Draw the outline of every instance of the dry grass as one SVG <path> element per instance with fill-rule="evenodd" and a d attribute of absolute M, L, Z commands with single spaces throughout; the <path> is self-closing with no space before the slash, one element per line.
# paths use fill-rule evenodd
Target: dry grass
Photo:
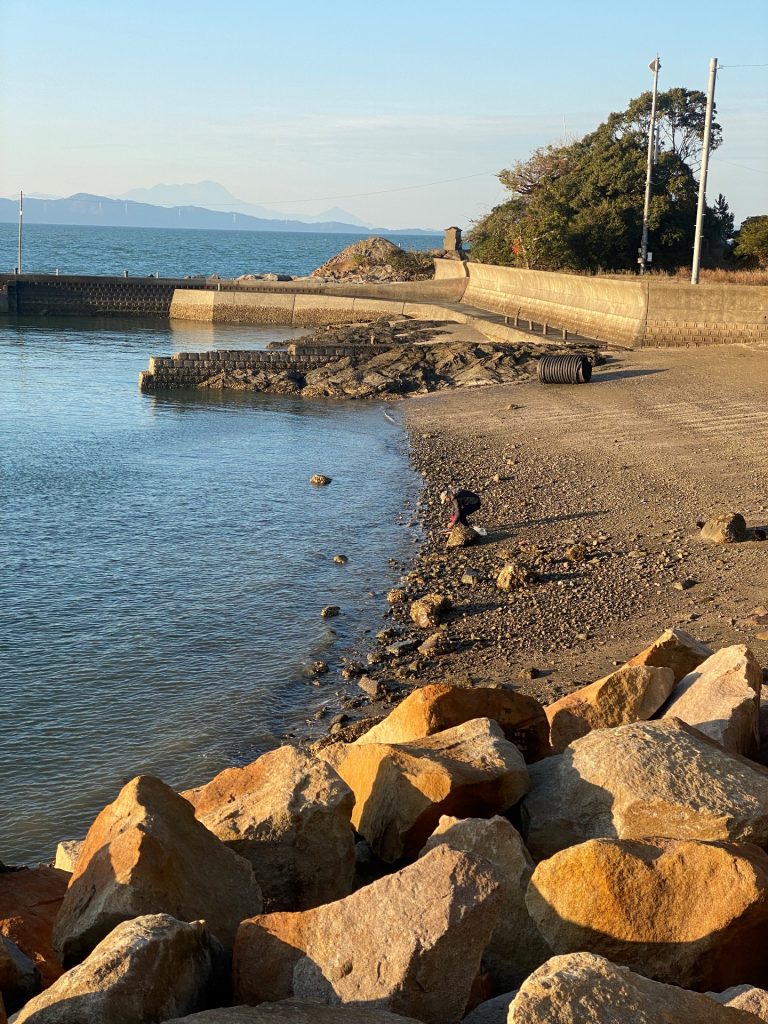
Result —
<path fill-rule="evenodd" d="M 717 268 L 713 269 L 703 268 L 700 271 L 700 283 L 708 284 L 745 285 L 768 285 L 768 269 L 731 269 Z M 652 270 L 647 272 L 645 276 L 657 279 L 664 279 L 690 283 L 691 273 L 690 267 L 680 267 L 675 271 L 666 271 Z M 611 278 L 625 278 L 638 276 L 633 270 L 624 272 L 600 273 L 593 276 Z"/>

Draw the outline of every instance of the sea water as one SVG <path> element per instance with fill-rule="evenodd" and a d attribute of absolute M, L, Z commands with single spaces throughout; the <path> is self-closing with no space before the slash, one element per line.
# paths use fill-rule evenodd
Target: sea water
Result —
<path fill-rule="evenodd" d="M 291 735 L 299 735 L 325 706 L 333 708 L 340 679 L 334 671 L 312 684 L 311 663 L 320 658 L 337 670 L 343 656 L 382 624 L 385 592 L 398 576 L 388 560 L 405 561 L 417 536 L 406 524 L 420 484 L 409 464 L 396 404 L 324 401 L 238 392 L 140 394 L 136 379 L 151 353 L 258 346 L 296 334 L 292 330 L 128 320 L 6 319 L 0 322 L 0 860 L 9 864 L 52 858 L 58 839 L 83 836 L 92 818 L 131 776 L 149 771 L 178 789 L 200 784 L 228 765 L 246 763 Z M 313 488 L 308 478 L 317 471 L 334 478 L 330 487 Z M 330 620 L 319 617 L 323 605 L 339 605 L 342 614 Z M 283 266 L 298 267 L 301 259 L 288 253 Z M 333 562 L 336 553 L 349 557 L 343 566 Z"/>

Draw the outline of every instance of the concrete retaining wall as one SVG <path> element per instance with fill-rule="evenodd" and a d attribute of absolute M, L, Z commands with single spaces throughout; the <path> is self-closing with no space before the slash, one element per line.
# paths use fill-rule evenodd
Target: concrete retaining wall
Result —
<path fill-rule="evenodd" d="M 524 270 L 470 263 L 468 280 L 462 303 L 495 311 L 511 317 L 519 316 L 601 341 L 627 347 L 668 347 L 742 343 L 768 343 L 768 287 L 703 284 L 695 285 L 652 278 L 613 279 Z"/>

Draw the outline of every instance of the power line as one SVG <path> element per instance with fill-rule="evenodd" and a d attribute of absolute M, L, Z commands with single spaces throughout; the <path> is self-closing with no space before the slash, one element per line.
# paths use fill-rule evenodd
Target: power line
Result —
<path fill-rule="evenodd" d="M 753 68 L 768 67 L 768 63 L 761 64 L 751 64 L 729 65 L 719 65 L 718 70 L 730 69 L 739 68 Z"/>
<path fill-rule="evenodd" d="M 288 200 L 265 200 L 257 201 L 252 205 L 286 205 L 300 203 L 334 201 L 339 200 L 374 196 L 431 187 L 442 184 L 467 180 L 483 176 L 497 175 L 499 171 L 485 171 L 448 179 L 443 179 L 423 184 L 404 186 L 388 189 L 359 193 Z"/>

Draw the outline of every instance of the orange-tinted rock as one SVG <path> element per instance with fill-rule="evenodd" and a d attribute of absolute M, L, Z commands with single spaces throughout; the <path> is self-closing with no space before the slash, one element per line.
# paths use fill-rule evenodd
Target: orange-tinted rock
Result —
<path fill-rule="evenodd" d="M 42 866 L 37 868 L 6 871 L 0 871 L 0 933 L 10 939 L 36 965 L 44 985 L 50 985 L 61 973 L 62 969 L 60 959 L 54 950 L 52 936 L 54 923 L 65 895 L 69 878 L 69 873 L 52 868 Z"/>
<path fill-rule="evenodd" d="M 410 616 L 412 621 L 421 628 L 434 628 L 440 624 L 451 607 L 451 601 L 443 595 L 437 594 L 428 594 L 413 602 L 410 609 Z"/>
<path fill-rule="evenodd" d="M 768 854 L 751 844 L 708 843 L 693 841 L 656 840 L 640 841 L 592 840 L 557 853 L 537 866 L 529 885 L 525 902 L 545 940 L 556 955 L 587 950 L 656 980 L 690 989 L 719 990 L 744 981 L 760 986 L 768 981 L 768 960 L 765 956 L 764 939 L 768 932 Z"/>
<path fill-rule="evenodd" d="M 265 910 L 302 910 L 343 897 L 351 891 L 355 865 L 354 836 L 350 820 L 354 801 L 353 793 L 329 765 L 288 746 L 266 753 L 245 768 L 230 768 L 220 773 L 209 784 L 181 794 L 194 806 L 197 819 L 234 851 L 252 864 L 263 894 Z"/>
<path fill-rule="evenodd" d="M 389 862 L 417 854 L 444 814 L 460 817 L 481 817 L 503 812 L 515 804 L 528 789 L 528 772 L 518 748 L 505 739 L 499 725 L 487 719 L 478 719 L 406 744 L 351 744 L 337 770 L 356 796 L 352 823 L 378 856 Z"/>
<path fill-rule="evenodd" d="M 421 687 L 410 694 L 383 720 L 358 739 L 355 743 L 405 743 L 440 732 L 476 718 L 490 718 L 500 725 L 506 738 L 518 747 L 529 764 L 550 754 L 548 721 L 542 707 L 536 699 L 528 695 L 501 688 L 485 687 L 461 687 L 438 683 Z"/>
<path fill-rule="evenodd" d="M 674 686 L 674 675 L 671 668 L 624 665 L 608 676 L 565 696 L 544 709 L 550 724 L 550 740 L 555 752 L 562 752 L 568 744 L 595 729 L 609 728 L 651 718 L 669 696 Z"/>
<path fill-rule="evenodd" d="M 682 679 L 675 688 L 664 710 L 664 718 L 678 718 L 723 745 L 728 751 L 749 757 L 756 757 L 760 746 L 759 724 L 760 697 L 762 681 L 762 667 L 746 645 L 734 645 L 718 651 Z"/>
<path fill-rule="evenodd" d="M 413 864 L 366 887 L 340 901 L 301 913 L 263 915 L 243 922 L 236 937 L 234 970 L 236 1002 L 256 1004 L 292 997 L 327 1004 L 352 1004 L 387 1010 L 431 1024 L 456 1024 L 463 1016 L 482 953 L 496 923 L 502 899 L 500 875 L 490 863 L 441 845 Z"/>
<path fill-rule="evenodd" d="M 211 937 L 204 922 L 182 923 L 166 914 L 145 916 L 120 923 L 98 944 L 85 961 L 66 972 L 47 990 L 26 1004 L 18 1016 L 18 1024 L 148 1024 L 216 1005 L 224 996 L 221 990 L 223 950 Z"/>
<path fill-rule="evenodd" d="M 530 976 L 521 987 L 510 1007 L 507 1024 L 760 1024 L 753 1015 L 743 1011 L 721 1006 L 704 995 L 650 980 L 623 967 L 615 966 L 602 957 L 585 952 L 554 957 Z"/>
<path fill-rule="evenodd" d="M 709 647 L 680 629 L 673 628 L 667 630 L 644 650 L 627 662 L 628 666 L 668 667 L 673 670 L 676 683 L 714 653 Z"/>
<path fill-rule="evenodd" d="M 191 804 L 153 776 L 140 776 L 125 785 L 115 801 L 101 811 L 88 832 L 54 929 L 54 943 L 66 965 L 81 961 L 119 922 L 148 914 L 168 914 L 181 921 L 205 920 L 211 931 L 225 946 L 231 946 L 239 922 L 262 908 L 261 895 L 251 864 L 231 851 L 196 819 Z"/>

